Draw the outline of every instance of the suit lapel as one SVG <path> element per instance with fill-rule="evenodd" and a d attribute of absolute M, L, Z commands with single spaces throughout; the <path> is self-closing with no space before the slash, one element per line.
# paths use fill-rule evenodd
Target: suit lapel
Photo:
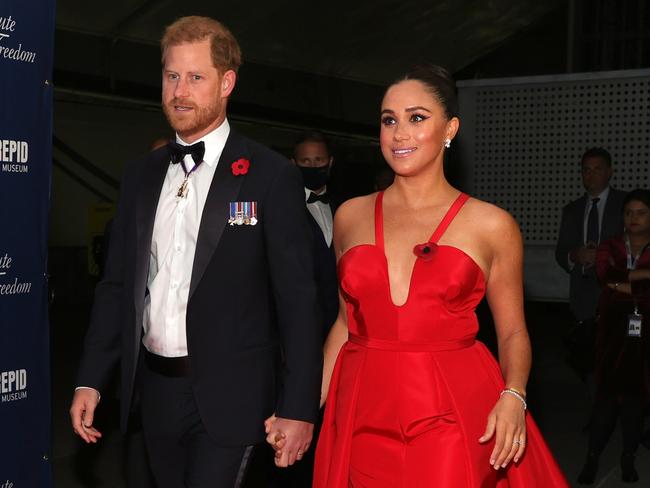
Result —
<path fill-rule="evenodd" d="M 167 152 L 162 151 L 151 161 L 146 161 L 146 166 L 143 170 L 143 176 L 136 200 L 136 252 L 134 294 L 136 317 L 139 325 L 142 321 L 142 314 L 148 273 L 153 229 L 156 211 L 163 183 L 168 169 L 169 163 Z"/>
<path fill-rule="evenodd" d="M 202 214 L 194 259 L 188 300 L 192 297 L 219 243 L 229 216 L 229 203 L 237 200 L 240 188 L 246 176 L 242 175 L 237 176 L 233 175 L 231 167 L 232 163 L 241 158 L 250 158 L 243 139 L 238 134 L 231 130 L 218 164 L 211 184 Z"/>
<path fill-rule="evenodd" d="M 585 223 L 585 211 L 588 199 L 588 195 L 584 194 L 579 200 L 575 211 L 576 233 L 578 237 L 575 241 L 580 243 L 580 247 L 584 243 L 586 239 L 584 221 Z"/>
<path fill-rule="evenodd" d="M 614 189 L 610 187 L 610 191 L 605 205 L 601 229 L 601 242 L 604 242 L 603 236 L 610 237 L 617 233 L 615 227 L 621 216 L 617 214 L 621 209 Z"/>

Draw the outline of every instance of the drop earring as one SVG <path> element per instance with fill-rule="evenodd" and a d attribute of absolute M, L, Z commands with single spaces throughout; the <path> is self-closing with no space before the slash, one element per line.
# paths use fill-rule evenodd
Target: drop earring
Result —
<path fill-rule="evenodd" d="M 451 143 L 451 139 L 450 138 L 446 138 L 445 140 L 445 144 L 444 144 L 446 148 L 450 148 Z"/>

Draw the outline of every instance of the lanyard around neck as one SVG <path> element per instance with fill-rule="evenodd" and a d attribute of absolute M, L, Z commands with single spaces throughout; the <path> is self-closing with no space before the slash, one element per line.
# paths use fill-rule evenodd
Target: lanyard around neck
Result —
<path fill-rule="evenodd" d="M 646 244 L 633 258 L 631 248 L 631 243 L 629 237 L 625 234 L 624 238 L 626 246 L 627 260 L 627 269 L 632 270 L 636 269 L 636 265 L 638 264 L 638 261 L 642 254 L 650 247 L 650 243 Z"/>

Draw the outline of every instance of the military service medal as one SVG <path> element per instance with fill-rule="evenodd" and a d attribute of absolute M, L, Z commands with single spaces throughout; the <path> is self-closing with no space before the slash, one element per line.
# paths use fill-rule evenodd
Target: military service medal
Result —
<path fill-rule="evenodd" d="M 231 225 L 256 225 L 258 221 L 257 218 L 257 202 L 230 202 L 229 208 L 230 208 L 228 223 Z"/>

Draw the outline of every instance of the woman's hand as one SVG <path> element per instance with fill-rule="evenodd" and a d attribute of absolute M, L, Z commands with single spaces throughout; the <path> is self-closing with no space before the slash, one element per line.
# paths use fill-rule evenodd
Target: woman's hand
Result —
<path fill-rule="evenodd" d="M 506 467 L 511 460 L 518 463 L 525 450 L 526 438 L 525 411 L 521 401 L 513 395 L 505 394 L 498 401 L 488 416 L 486 429 L 484 434 L 478 441 L 483 444 L 495 437 L 495 444 L 490 457 L 490 463 L 496 470 Z"/>
<path fill-rule="evenodd" d="M 621 293 L 628 294 L 628 295 L 632 293 L 630 283 L 607 283 L 607 286 L 611 289 Z"/>

